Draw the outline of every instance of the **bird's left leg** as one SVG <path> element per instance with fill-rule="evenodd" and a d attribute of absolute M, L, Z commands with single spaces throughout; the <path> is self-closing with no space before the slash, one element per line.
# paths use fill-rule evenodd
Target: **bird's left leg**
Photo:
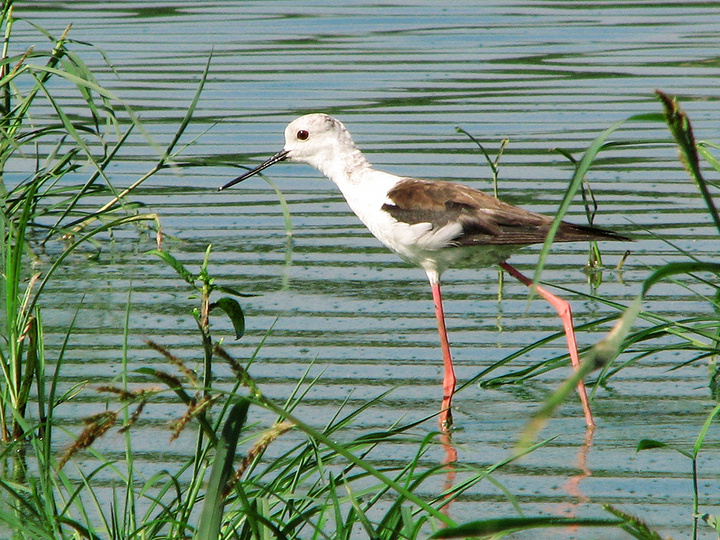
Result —
<path fill-rule="evenodd" d="M 572 314 L 570 304 L 566 301 L 549 292 L 539 285 L 535 287 L 536 292 L 553 306 L 556 310 L 561 318 L 567 340 L 571 363 L 576 371 L 580 368 L 580 363 L 572 318 Z M 577 385 L 577 391 L 579 395 L 583 409 L 586 423 L 588 427 L 596 426 L 595 424 L 588 400 L 586 388 L 582 378 Z M 532 281 L 512 266 L 506 262 L 501 262 L 500 266 L 510 274 L 528 287 L 532 286 Z"/>

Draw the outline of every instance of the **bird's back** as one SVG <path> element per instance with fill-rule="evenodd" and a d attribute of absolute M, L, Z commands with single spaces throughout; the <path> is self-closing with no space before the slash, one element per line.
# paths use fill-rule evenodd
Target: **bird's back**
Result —
<path fill-rule="evenodd" d="M 501 201 L 496 198 L 464 185 L 446 182 L 405 179 L 388 192 L 388 202 L 381 207 L 397 221 L 410 224 L 429 223 L 435 231 L 457 224 L 457 234 L 448 239 L 447 248 L 465 246 L 500 245 L 527 245 L 544 242 L 554 220 L 548 216 L 528 211 Z M 623 236 L 599 228 L 562 222 L 553 241 L 564 242 L 591 240 L 627 240 Z"/>

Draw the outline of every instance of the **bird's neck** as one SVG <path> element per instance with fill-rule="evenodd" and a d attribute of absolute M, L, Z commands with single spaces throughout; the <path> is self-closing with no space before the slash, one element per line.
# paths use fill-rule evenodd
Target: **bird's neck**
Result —
<path fill-rule="evenodd" d="M 370 164 L 358 148 L 347 149 L 341 153 L 334 153 L 331 158 L 322 160 L 317 167 L 322 173 L 330 179 L 342 189 L 345 186 L 357 184 L 360 180 L 362 172 L 370 167 Z"/>

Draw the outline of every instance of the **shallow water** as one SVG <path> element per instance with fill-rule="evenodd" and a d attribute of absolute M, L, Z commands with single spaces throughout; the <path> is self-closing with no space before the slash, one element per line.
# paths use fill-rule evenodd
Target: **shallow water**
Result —
<path fill-rule="evenodd" d="M 185 142 L 185 159 L 221 158 L 229 165 L 166 170 L 145 183 L 132 197 L 160 215 L 169 251 L 195 269 L 212 242 L 211 271 L 218 281 L 258 295 L 240 301 L 247 315 L 248 335 L 234 343 L 229 323 L 215 318 L 213 329 L 237 358 L 249 358 L 272 327 L 250 372 L 268 396 L 285 399 L 304 372 L 323 373 L 300 410 L 307 421 L 321 427 L 348 396 L 355 406 L 395 388 L 356 423 L 357 432 L 384 428 L 403 416 L 408 422 L 435 413 L 440 403 L 441 358 L 428 287 L 422 272 L 399 261 L 366 232 L 331 184 L 310 167 L 281 163 L 266 172 L 290 204 L 292 235 L 288 236 L 276 194 L 260 177 L 220 194 L 215 189 L 239 173 L 232 165 L 252 166 L 281 148 L 284 124 L 299 114 L 322 110 L 342 119 L 375 166 L 402 175 L 457 180 L 490 191 L 490 171 L 476 145 L 455 127 L 468 131 L 494 155 L 503 137 L 511 140 L 500 162 L 500 197 L 531 210 L 554 213 L 573 171 L 555 148 L 569 149 L 576 158 L 607 127 L 634 114 L 661 111 L 654 89 L 679 96 L 698 138 L 717 142 L 719 3 L 459 2 L 441 6 L 424 2 L 388 2 L 376 5 L 281 2 L 81 2 L 19 4 L 15 12 L 58 35 L 71 22 L 70 38 L 95 44 L 112 59 L 117 78 L 92 48 L 74 46 L 104 83 L 136 109 L 157 142 L 169 141 L 193 96 L 205 63 L 212 52 L 210 75 Z M 690 461 L 674 451 L 634 452 L 638 441 L 649 437 L 690 450 L 712 406 L 704 360 L 670 371 L 694 355 L 670 348 L 623 370 L 597 391 L 593 405 L 598 427 L 588 447 L 579 404 L 570 398 L 542 433 L 555 441 L 493 476 L 516 497 L 525 514 L 605 516 L 600 505 L 610 503 L 641 517 L 663 534 L 688 537 L 693 515 Z M 649 144 L 605 152 L 588 176 L 600 209 L 594 223 L 634 237 L 635 243 L 603 243 L 603 280 L 596 290 L 587 283 L 585 245 L 557 245 L 548 260 L 542 279 L 569 289 L 577 325 L 618 312 L 593 296 L 628 305 L 653 268 L 672 260 L 688 260 L 670 243 L 710 261 L 719 249 L 716 233 L 663 123 L 627 123 L 612 139 Z M 44 313 L 49 348 L 58 347 L 76 310 L 78 315 L 61 382 L 65 388 L 88 380 L 90 387 L 117 379 L 122 371 L 123 327 L 131 289 L 128 368 L 164 364 L 142 341 L 149 336 L 185 358 L 201 358 L 189 291 L 173 271 L 143 252 L 153 246 L 130 233 L 118 236 L 94 263 L 77 254 L 49 289 Z M 450 338 L 461 383 L 524 346 L 561 331 L 554 311 L 507 276 L 498 302 L 498 272 L 494 268 L 446 272 L 444 290 Z M 489 389 L 470 384 L 455 396 L 456 441 L 460 462 L 487 466 L 506 457 L 527 420 L 570 369 L 548 372 L 522 385 Z M 148 471 L 169 467 L 194 449 L 182 439 L 168 446 L 165 423 L 177 413 L 170 405 L 149 410 L 135 447 Z M 490 483 L 482 483 L 450 509 L 457 521 L 515 515 L 509 500 Z M 656 285 L 644 307 L 649 312 L 680 320 L 712 308 L 679 285 Z M 711 430 L 699 463 L 701 512 L 713 512 L 719 495 L 718 436 Z M 128 185 L 152 166 L 153 149 L 139 136 L 110 173 L 117 187 Z M 58 411 L 71 424 L 104 406 L 90 389 Z M 564 353 L 564 341 L 558 339 L 513 361 L 503 373 Z M 531 275 L 539 250 L 531 248 L 513 257 L 510 262 Z M 604 336 L 605 327 L 577 335 L 582 348 Z M 586 222 L 580 196 L 567 214 L 570 221 Z M 402 461 L 415 449 L 400 446 L 382 459 Z M 565 537 L 597 537 L 597 530 L 552 532 Z M 15 31 L 43 43 L 20 22 Z M 632 251 L 620 272 L 613 269 L 628 248 Z M 116 441 L 108 437 L 99 447 L 111 452 Z M 436 428 L 434 418 L 422 424 L 428 432 Z M 700 537 L 715 537 L 707 526 Z M 229 381 L 229 369 L 217 374 Z"/>

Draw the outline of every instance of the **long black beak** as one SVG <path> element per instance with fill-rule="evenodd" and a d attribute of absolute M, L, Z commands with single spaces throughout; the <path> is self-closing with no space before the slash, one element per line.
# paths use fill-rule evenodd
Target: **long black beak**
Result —
<path fill-rule="evenodd" d="M 276 163 L 287 159 L 288 151 L 284 150 L 279 152 L 255 168 L 243 174 L 219 188 L 218 191 L 224 190 L 258 173 Z"/>

